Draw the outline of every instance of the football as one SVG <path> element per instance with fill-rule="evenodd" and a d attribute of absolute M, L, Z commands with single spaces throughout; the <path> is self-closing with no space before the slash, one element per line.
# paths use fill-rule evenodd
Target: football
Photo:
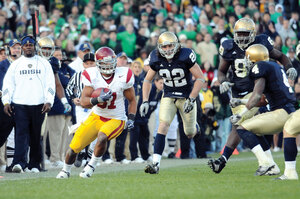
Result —
<path fill-rule="evenodd" d="M 102 92 L 106 93 L 110 91 L 110 89 L 106 88 L 98 88 L 93 91 L 91 96 L 92 98 L 99 97 L 101 92 Z"/>

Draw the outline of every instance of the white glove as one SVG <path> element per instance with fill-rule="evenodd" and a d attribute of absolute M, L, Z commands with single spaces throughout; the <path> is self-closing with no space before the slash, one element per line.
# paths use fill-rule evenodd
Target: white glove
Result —
<path fill-rule="evenodd" d="M 286 73 L 289 79 L 294 80 L 297 78 L 297 70 L 293 67 L 289 68 L 286 72 Z"/>
<path fill-rule="evenodd" d="M 189 97 L 185 102 L 184 105 L 183 109 L 184 107 L 184 112 L 187 113 L 188 113 L 192 110 L 193 110 L 195 102 L 196 99 L 194 98 Z"/>
<path fill-rule="evenodd" d="M 232 98 L 230 101 L 230 105 L 233 109 L 234 108 L 242 104 L 241 100 L 237 98 Z"/>
<path fill-rule="evenodd" d="M 227 92 L 230 88 L 231 87 L 235 84 L 233 83 L 231 83 L 227 81 L 224 81 L 220 86 L 220 92 L 221 94 Z"/>
<path fill-rule="evenodd" d="M 236 125 L 241 118 L 242 118 L 241 115 L 238 114 L 230 116 L 230 122 L 234 125 Z"/>
<path fill-rule="evenodd" d="M 145 117 L 148 112 L 149 108 L 149 102 L 148 101 L 144 101 L 141 105 L 139 110 L 140 112 L 141 117 Z"/>
<path fill-rule="evenodd" d="M 72 112 L 71 111 L 72 107 L 71 106 L 69 103 L 65 103 L 64 105 L 63 103 L 64 109 L 64 113 Z"/>
<path fill-rule="evenodd" d="M 103 88 L 98 98 L 97 99 L 99 103 L 102 103 L 107 101 L 111 98 L 112 94 L 113 94 L 111 90 L 107 91 L 109 92 L 104 92 L 104 90 Z"/>

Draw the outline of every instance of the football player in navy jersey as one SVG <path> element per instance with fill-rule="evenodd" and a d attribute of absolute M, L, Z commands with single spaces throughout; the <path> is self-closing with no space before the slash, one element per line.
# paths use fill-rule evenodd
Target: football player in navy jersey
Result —
<path fill-rule="evenodd" d="M 71 106 L 67 100 L 65 96 L 65 93 L 64 88 L 63 88 L 58 75 L 59 67 L 59 60 L 53 56 L 55 45 L 53 40 L 49 37 L 43 37 L 38 40 L 37 49 L 39 55 L 49 61 L 52 67 L 54 74 L 55 78 L 56 90 L 56 94 L 57 96 L 61 101 L 65 109 L 64 111 L 65 113 L 70 112 L 72 107 Z"/>
<path fill-rule="evenodd" d="M 196 133 L 196 108 L 195 99 L 199 94 L 199 92 L 205 82 L 203 74 L 201 71 L 199 66 L 196 62 L 196 54 L 190 49 L 181 47 L 175 34 L 171 32 L 164 32 L 158 37 L 157 48 L 150 53 L 150 68 L 144 80 L 143 87 L 143 103 L 140 107 L 140 114 L 143 118 L 147 113 L 149 108 L 149 94 L 151 87 L 151 82 L 156 74 L 157 72 L 164 80 L 164 91 L 159 112 L 159 123 L 158 132 L 154 142 L 154 146 L 153 163 L 146 166 L 145 171 L 146 173 L 157 174 L 159 171 L 161 157 L 165 144 L 165 137 L 168 131 L 169 126 L 178 110 L 182 118 L 184 127 L 184 131 L 188 138 L 192 138 Z M 192 81 L 192 76 L 195 76 L 195 82 Z"/>
<path fill-rule="evenodd" d="M 232 97 L 246 100 L 250 97 L 252 90 L 253 92 L 254 83 L 249 79 L 248 72 L 244 58 L 247 47 L 253 44 L 262 44 L 268 49 L 269 57 L 278 61 L 287 69 L 286 73 L 289 79 L 294 80 L 297 76 L 297 72 L 288 58 L 281 52 L 273 48 L 273 42 L 271 38 L 263 34 L 256 36 L 255 23 L 249 18 L 241 18 L 236 23 L 234 27 L 234 39 L 225 40 L 221 45 L 219 49 L 219 52 L 221 56 L 218 72 L 218 81 L 221 83 L 220 88 L 220 92 L 223 93 L 227 92 L 232 86 Z M 212 159 L 208 161 L 208 164 L 215 173 L 220 173 L 225 166 L 228 160 L 241 140 L 236 131 L 236 127 L 243 121 L 251 117 L 256 114 L 259 108 L 257 107 L 253 107 L 237 124 L 233 124 L 231 133 L 228 138 L 222 155 L 217 159 Z M 263 136 L 260 136 L 259 139 L 262 147 L 271 160 L 273 160 L 269 145 Z M 240 105 L 233 108 L 232 109 L 233 114 L 237 114 L 246 109 L 245 105 Z M 281 172 L 275 163 L 276 166 L 266 174 L 271 175 L 279 174 Z M 233 72 L 233 76 L 231 82 L 227 79 L 226 74 L 230 67 Z"/>
<path fill-rule="evenodd" d="M 294 102 L 295 104 L 295 98 L 293 90 L 289 83 L 284 70 L 278 63 L 269 61 L 269 53 L 266 47 L 260 44 L 254 44 L 247 48 L 246 53 L 246 65 L 249 66 L 249 76 L 255 84 L 254 87 L 253 92 L 246 104 L 246 109 L 234 116 L 239 120 L 245 114 L 259 103 L 263 94 L 265 95 L 270 107 L 270 112 L 263 113 L 255 116 L 242 122 L 237 129 L 237 132 L 244 142 L 249 146 L 260 162 L 260 166 L 255 175 L 263 175 L 276 166 L 269 161 L 267 156 L 259 145 L 259 142 L 255 134 L 260 136 L 265 135 L 274 134 L 282 131 L 286 122 L 289 118 L 289 115 L 295 111 Z M 285 170 L 284 175 L 276 179 L 286 180 L 299 179 L 296 170 L 296 162 L 297 150 L 295 137 L 293 137 L 285 132 L 284 135 L 284 152 L 286 169 Z"/>

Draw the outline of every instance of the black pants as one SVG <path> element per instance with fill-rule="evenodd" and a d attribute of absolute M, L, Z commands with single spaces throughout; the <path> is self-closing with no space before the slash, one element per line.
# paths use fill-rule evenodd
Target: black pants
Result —
<path fill-rule="evenodd" d="M 41 158 L 42 156 L 42 151 L 40 142 L 41 138 L 41 127 L 44 120 L 45 114 L 42 114 L 42 109 L 43 105 L 35 105 L 31 106 L 14 104 L 15 120 L 16 125 L 15 134 L 15 152 L 13 161 L 12 165 L 20 164 L 24 170 L 27 166 L 30 170 L 32 168 L 36 168 L 40 169 Z M 29 164 L 27 162 L 27 153 L 30 145 Z"/>
<path fill-rule="evenodd" d="M 5 114 L 4 110 L 4 106 L 3 106 L 2 102 L 0 102 L 0 147 L 4 146 L 3 145 L 6 141 L 14 126 L 14 121 L 13 116 L 11 117 L 6 114 Z M 1 101 L 1 99 L 0 97 L 0 101 Z"/>
<path fill-rule="evenodd" d="M 138 142 L 139 146 L 140 152 L 143 159 L 146 160 L 148 159 L 150 155 L 149 152 L 149 139 L 150 133 L 148 127 L 148 123 L 139 123 L 135 122 L 134 127 L 134 128 L 130 130 L 130 142 L 129 147 L 131 156 L 131 160 L 133 160 L 137 158 L 138 157 L 138 153 L 137 144 Z"/>
<path fill-rule="evenodd" d="M 128 132 L 126 128 L 116 139 L 115 150 L 115 157 L 117 162 L 121 161 L 127 157 L 124 154 L 125 144 Z"/>
<path fill-rule="evenodd" d="M 189 154 L 190 148 L 190 142 L 191 140 L 185 135 L 183 127 L 183 123 L 180 114 L 177 114 L 178 118 L 179 126 L 180 144 L 181 152 L 180 158 L 182 159 L 186 159 L 190 158 Z M 201 123 L 197 122 L 200 126 L 200 132 L 197 133 L 193 138 L 195 145 L 195 149 L 197 158 L 206 158 L 205 145 L 205 134 L 204 129 L 206 129 L 201 126 Z"/>

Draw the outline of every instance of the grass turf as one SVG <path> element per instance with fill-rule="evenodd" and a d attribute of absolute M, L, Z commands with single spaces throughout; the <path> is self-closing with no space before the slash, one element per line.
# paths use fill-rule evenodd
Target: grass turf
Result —
<path fill-rule="evenodd" d="M 275 181 L 273 176 L 264 176 L 258 177 L 253 175 L 257 167 L 257 162 L 251 153 L 241 153 L 240 155 L 232 157 L 224 170 L 219 174 L 212 173 L 207 164 L 207 160 L 162 160 L 160 173 L 157 175 L 144 174 L 143 169 L 146 164 L 114 165 L 97 167 L 95 174 L 89 179 L 80 179 L 78 175 L 81 169 L 72 169 L 71 179 L 54 179 L 59 170 L 55 169 L 51 169 L 47 172 L 36 174 L 0 174 L 5 177 L 0 179 L 0 198 L 6 198 L 10 199 L 15 198 L 42 198 L 46 199 L 59 198 L 122 198 L 169 198 L 173 199 L 178 198 L 182 199 L 191 198 L 216 198 L 229 199 L 277 198 L 292 199 L 299 198 L 300 192 L 299 185 L 299 181 Z M 275 159 L 282 171 L 282 173 L 284 169 L 283 153 L 275 153 Z M 297 169 L 299 171 L 300 166 L 298 162 Z M 215 153 L 214 157 L 219 156 Z"/>

